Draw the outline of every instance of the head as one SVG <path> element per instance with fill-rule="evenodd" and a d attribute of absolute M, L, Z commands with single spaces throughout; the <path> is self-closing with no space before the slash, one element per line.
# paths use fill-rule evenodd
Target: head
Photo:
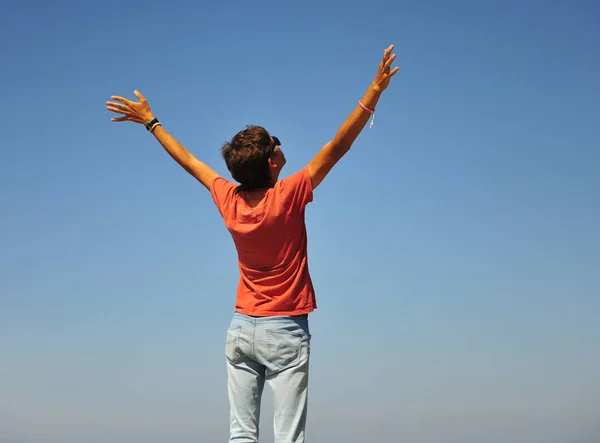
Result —
<path fill-rule="evenodd" d="M 221 151 L 227 166 L 234 179 L 246 190 L 251 190 L 271 187 L 276 183 L 286 160 L 277 137 L 273 137 L 261 126 L 248 126 L 245 130 L 238 132 L 231 141 L 224 144 Z"/>

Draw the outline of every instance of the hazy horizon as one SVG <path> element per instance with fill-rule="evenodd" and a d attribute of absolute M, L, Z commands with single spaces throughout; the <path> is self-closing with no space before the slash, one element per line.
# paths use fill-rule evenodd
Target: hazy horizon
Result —
<path fill-rule="evenodd" d="M 2 77 L 0 196 L 0 443 L 158 443 L 227 442 L 228 412 L 224 356 L 225 332 L 232 314 L 238 276 L 234 246 L 207 191 L 175 164 L 141 125 L 111 123 L 104 104 L 113 93 L 132 98 L 134 88 L 143 92 L 163 126 L 202 160 L 230 179 L 219 153 L 221 144 L 249 124 L 261 124 L 280 139 L 288 161 L 283 177 L 302 168 L 333 135 L 367 89 L 385 47 L 395 43 L 399 72 L 379 103 L 373 129 L 366 128 L 348 154 L 321 186 L 307 209 L 309 260 L 319 308 L 310 318 L 312 345 L 307 442 L 508 443 L 600 443 L 600 174 L 600 5 L 597 1 L 461 2 L 350 2 L 159 3 L 7 2 L 0 6 Z M 270 394 L 264 400 L 261 443 L 272 443 Z"/>

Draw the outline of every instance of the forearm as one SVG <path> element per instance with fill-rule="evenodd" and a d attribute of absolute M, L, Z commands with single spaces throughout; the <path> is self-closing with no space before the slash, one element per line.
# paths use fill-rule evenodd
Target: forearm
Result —
<path fill-rule="evenodd" d="M 207 165 L 199 160 L 185 148 L 160 125 L 158 125 L 151 131 L 155 137 L 171 157 L 184 169 L 204 185 L 209 190 L 212 183 L 219 175 Z"/>
<path fill-rule="evenodd" d="M 189 171 L 190 165 L 197 159 L 184 147 L 160 125 L 157 125 L 152 131 L 152 133 L 162 146 L 173 159 L 185 169 Z"/>
<path fill-rule="evenodd" d="M 357 103 L 355 108 L 339 129 L 331 143 L 336 147 L 343 150 L 348 150 L 354 142 L 369 120 L 372 114 L 364 109 Z M 379 88 L 372 84 L 363 97 L 361 101 L 364 106 L 369 109 L 374 110 L 382 92 Z"/>

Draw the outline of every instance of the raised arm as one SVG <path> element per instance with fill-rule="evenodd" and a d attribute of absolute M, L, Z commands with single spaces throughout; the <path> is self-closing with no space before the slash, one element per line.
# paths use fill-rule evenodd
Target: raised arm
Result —
<path fill-rule="evenodd" d="M 172 158 L 189 173 L 209 189 L 212 181 L 219 175 L 204 163 L 200 161 L 167 132 L 155 118 L 146 99 L 137 89 L 134 93 L 140 101 L 138 102 L 132 101 L 120 96 L 111 96 L 111 99 L 118 102 L 106 101 L 107 110 L 123 115 L 122 117 L 112 118 L 112 122 L 119 122 L 130 121 L 136 123 L 145 125 Z"/>
<path fill-rule="evenodd" d="M 362 99 L 339 129 L 332 141 L 326 144 L 310 162 L 308 168 L 313 190 L 320 184 L 333 167 L 348 151 L 374 112 L 377 103 L 383 91 L 388 87 L 391 77 L 397 73 L 398 67 L 391 70 L 391 65 L 396 57 L 392 52 L 394 48 L 392 44 L 385 51 L 376 76 Z"/>

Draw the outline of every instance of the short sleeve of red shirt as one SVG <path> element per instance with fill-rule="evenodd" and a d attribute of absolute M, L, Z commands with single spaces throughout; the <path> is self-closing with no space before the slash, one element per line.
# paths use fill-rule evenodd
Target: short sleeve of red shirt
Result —
<path fill-rule="evenodd" d="M 305 167 L 294 174 L 280 181 L 278 185 L 284 201 L 289 201 L 292 207 L 297 210 L 302 211 L 308 203 L 312 202 L 313 198 L 313 191 L 310 176 L 308 171 L 308 167 Z"/>
<path fill-rule="evenodd" d="M 220 176 L 213 180 L 210 190 L 214 202 L 222 217 L 225 216 L 225 210 L 233 204 L 237 185 Z"/>

